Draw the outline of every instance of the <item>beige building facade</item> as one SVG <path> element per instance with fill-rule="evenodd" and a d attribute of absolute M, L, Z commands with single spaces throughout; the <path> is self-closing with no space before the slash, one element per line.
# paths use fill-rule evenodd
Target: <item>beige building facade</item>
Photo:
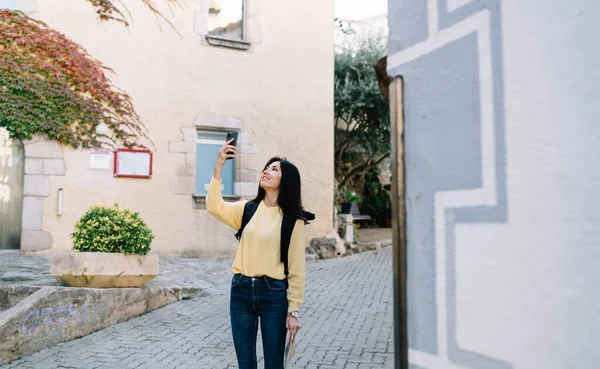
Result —
<path fill-rule="evenodd" d="M 232 198 L 251 198 L 256 194 L 260 169 L 271 156 L 284 156 L 297 165 L 302 175 L 304 207 L 316 213 L 318 219 L 307 228 L 308 239 L 325 236 L 333 231 L 333 63 L 333 0 L 295 1 L 291 0 L 185 1 L 183 8 L 166 6 L 166 2 L 156 1 L 176 30 L 159 20 L 139 1 L 125 1 L 133 17 L 129 29 L 116 22 L 99 23 L 89 2 L 65 0 L 15 2 L 14 7 L 26 4 L 31 14 L 83 46 L 90 54 L 115 71 L 113 83 L 128 93 L 147 128 L 152 142 L 152 178 L 123 178 L 114 176 L 114 155 L 110 152 L 70 149 L 40 137 L 24 142 L 24 169 L 21 250 L 55 253 L 71 251 L 73 226 L 90 206 L 118 202 L 120 206 L 139 212 L 155 234 L 151 252 L 172 256 L 232 256 L 237 245 L 233 231 L 210 216 L 204 206 L 205 185 L 210 180 L 216 151 L 229 131 L 240 132 L 240 157 L 230 164 L 231 178 L 223 190 Z"/>

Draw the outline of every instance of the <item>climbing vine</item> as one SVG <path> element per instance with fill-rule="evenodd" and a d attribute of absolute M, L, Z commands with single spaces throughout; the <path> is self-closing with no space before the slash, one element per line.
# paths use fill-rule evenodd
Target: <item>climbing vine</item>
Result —
<path fill-rule="evenodd" d="M 114 20 L 122 23 L 128 26 L 129 24 L 128 18 L 132 20 L 132 16 L 121 0 L 89 0 L 85 0 L 90 2 L 95 9 L 99 19 L 102 21 Z M 173 25 L 161 12 L 156 5 L 154 0 L 140 0 L 148 9 L 158 17 L 167 22 L 174 29 Z M 175 5 L 181 8 L 185 0 L 164 0 L 170 5 Z M 117 1 L 119 2 L 119 4 L 127 14 L 127 17 L 125 14 L 116 4 Z"/>
<path fill-rule="evenodd" d="M 33 133 L 42 133 L 63 144 L 75 147 L 98 147 L 104 144 L 113 145 L 118 143 L 126 147 L 144 146 L 139 139 L 146 138 L 145 129 L 128 95 L 112 86 L 106 73 L 111 71 L 88 54 L 82 47 L 40 21 L 33 19 L 18 11 L 0 10 L 0 123 L 6 127 L 12 137 L 31 140 Z M 107 126 L 112 135 L 103 135 L 96 132 L 96 128 L 101 122 Z"/>
<path fill-rule="evenodd" d="M 144 125 L 135 110 L 130 97 L 124 92 L 113 86 L 107 75 L 111 70 L 87 53 L 85 49 L 59 32 L 19 11 L 0 10 L 0 126 L 5 126 L 12 138 L 31 139 L 33 134 L 41 133 L 63 144 L 75 147 L 92 147 L 121 145 L 127 147 L 145 147 L 144 142 L 148 139 Z M 128 10 L 123 5 L 123 11 L 115 4 L 116 0 L 85 0 L 92 5 L 101 21 L 115 20 L 129 26 L 125 13 L 132 19 Z M 158 10 L 153 0 L 140 0 L 149 10 L 172 26 L 171 22 Z M 105 124 L 110 132 L 106 135 L 95 130 L 100 124 Z M 181 5 L 184 0 L 164 0 L 169 4 Z"/>

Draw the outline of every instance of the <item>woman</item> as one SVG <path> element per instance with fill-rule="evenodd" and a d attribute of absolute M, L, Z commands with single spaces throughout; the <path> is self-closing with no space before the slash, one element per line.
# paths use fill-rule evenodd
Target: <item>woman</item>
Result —
<path fill-rule="evenodd" d="M 300 176 L 298 170 L 292 163 L 280 158 L 271 158 L 262 172 L 257 196 L 254 200 L 259 206 L 241 234 L 240 241 L 232 268 L 234 275 L 232 279 L 230 307 L 231 325 L 235 349 L 240 369 L 257 369 L 256 344 L 259 317 L 263 344 L 265 369 L 282 369 L 284 357 L 287 329 L 293 341 L 299 328 L 299 309 L 304 297 L 305 259 L 305 224 L 315 216 L 302 210 Z M 221 194 L 221 171 L 227 159 L 236 157 L 237 149 L 229 140 L 220 150 L 207 196 L 207 209 L 216 218 L 236 230 L 240 229 L 246 201 L 229 203 L 224 201 Z M 288 251 L 288 273 L 286 282 L 286 271 L 280 257 L 281 231 L 284 214 L 295 220 Z"/>

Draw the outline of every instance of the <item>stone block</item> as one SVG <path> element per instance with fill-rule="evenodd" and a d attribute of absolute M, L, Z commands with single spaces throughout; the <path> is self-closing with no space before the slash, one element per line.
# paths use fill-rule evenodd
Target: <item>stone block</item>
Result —
<path fill-rule="evenodd" d="M 345 242 L 354 243 L 354 233 L 353 216 L 350 214 L 338 214 L 338 232 Z"/>
<path fill-rule="evenodd" d="M 171 193 L 174 194 L 191 195 L 195 193 L 195 178 L 191 177 L 176 177 L 171 180 Z"/>
<path fill-rule="evenodd" d="M 239 144 L 248 144 L 252 143 L 251 136 L 252 135 L 248 132 L 240 132 L 239 135 Z"/>
<path fill-rule="evenodd" d="M 317 255 L 320 259 L 324 259 L 333 258 L 339 255 L 336 249 L 336 239 L 326 238 L 313 238 L 310 243 L 310 247 L 307 249 L 307 253 Z"/>
<path fill-rule="evenodd" d="M 329 233 L 325 236 L 329 239 L 335 239 L 336 243 L 336 254 L 340 255 L 345 253 L 346 249 L 344 243 L 339 234 L 333 231 Z"/>
<path fill-rule="evenodd" d="M 243 197 L 248 196 L 255 196 L 257 192 L 258 184 L 258 182 L 236 182 L 238 183 L 234 183 L 234 192 L 235 194 Z"/>
<path fill-rule="evenodd" d="M 47 250 L 52 248 L 52 238 L 50 233 L 45 231 L 39 230 L 23 230 L 21 234 L 21 251 L 36 251 Z"/>
<path fill-rule="evenodd" d="M 185 161 L 187 165 L 195 165 L 196 163 L 196 154 L 195 152 L 193 153 L 185 153 L 186 159 Z"/>
<path fill-rule="evenodd" d="M 23 230 L 42 230 L 43 208 L 43 198 L 39 197 L 25 196 L 23 199 L 22 227 Z"/>
<path fill-rule="evenodd" d="M 102 290 L 83 288 L 45 287 L 37 288 L 25 287 L 25 291 L 17 291 L 19 301 L 10 309 L 0 313 L 0 352 L 0 367 L 24 355 L 30 355 L 43 349 L 84 336 L 117 323 L 136 317 L 176 301 L 180 298 L 181 292 L 178 288 L 114 288 Z M 79 367 L 92 367 L 83 362 Z M 0 286 L 0 291 L 7 288 Z M 13 290 L 6 293 L 15 293 Z"/>
<path fill-rule="evenodd" d="M 256 170 L 252 169 L 237 168 L 239 169 L 235 169 L 235 175 L 236 181 L 241 182 L 256 182 L 258 178 L 258 174 Z"/>
<path fill-rule="evenodd" d="M 183 134 L 183 141 L 188 142 L 196 142 L 198 134 L 197 133 L 197 129 L 193 127 L 183 127 L 185 128 L 181 128 L 181 130 Z"/>
<path fill-rule="evenodd" d="M 169 144 L 169 152 L 174 153 L 195 153 L 196 148 L 196 144 L 194 140 L 194 142 L 180 141 L 170 141 Z"/>
<path fill-rule="evenodd" d="M 261 8 L 261 2 L 257 1 L 249 1 L 247 5 L 246 14 L 247 18 L 251 18 L 256 17 L 260 14 Z"/>
<path fill-rule="evenodd" d="M 253 144 L 242 144 L 240 149 L 241 154 L 248 155 L 253 155 L 258 154 L 258 146 Z"/>
<path fill-rule="evenodd" d="M 25 166 L 24 173 L 27 174 L 43 174 L 43 159 L 36 159 L 30 158 L 32 159 L 25 159 Z"/>
<path fill-rule="evenodd" d="M 24 141 L 24 144 L 27 144 L 40 142 L 44 142 L 48 141 L 48 139 L 47 135 L 40 133 L 34 133 L 32 136 L 32 138 L 30 140 Z"/>
<path fill-rule="evenodd" d="M 205 35 L 208 33 L 207 26 L 208 17 L 207 16 L 207 7 L 203 7 L 202 10 L 195 11 L 194 14 L 194 32 L 199 35 Z"/>
<path fill-rule="evenodd" d="M 25 141 L 24 144 L 25 154 L 26 158 L 63 158 L 62 146 L 58 142 L 46 140 L 47 141 Z"/>
<path fill-rule="evenodd" d="M 179 164 L 178 166 L 177 164 L 176 175 L 179 177 L 194 177 L 195 173 L 195 167 L 192 165 L 183 165 Z"/>
<path fill-rule="evenodd" d="M 58 254 L 53 257 L 51 265 L 51 276 L 63 284 L 73 287 L 102 288 L 117 288 L 140 287 L 147 283 L 158 275 L 159 269 L 159 258 L 157 254 L 141 255 L 127 255 L 115 253 L 87 252 L 76 252 L 74 253 Z"/>
<path fill-rule="evenodd" d="M 344 232 L 343 237 L 344 237 L 344 241 L 347 242 L 353 243 L 354 241 L 354 225 L 352 224 L 347 224 L 342 228 L 344 228 Z"/>
<path fill-rule="evenodd" d="M 241 131 L 242 127 L 242 120 L 238 118 L 233 117 L 221 116 L 210 116 L 198 114 L 194 120 L 194 125 L 199 128 L 209 128 L 226 129 L 238 131 Z"/>
<path fill-rule="evenodd" d="M 341 226 L 354 223 L 353 222 L 353 216 L 350 214 L 338 214 L 338 217 L 340 226 Z"/>
<path fill-rule="evenodd" d="M 207 209 L 206 204 L 206 196 L 202 195 L 198 196 L 194 196 L 193 198 L 194 202 L 193 203 L 193 208 L 196 209 L 200 209 L 205 210 Z"/>
<path fill-rule="evenodd" d="M 10 286 L 0 287 L 0 311 L 7 310 L 17 304 L 28 296 L 34 293 L 40 289 L 40 287 L 14 285 Z M 12 272 L 5 272 L 4 275 L 5 276 Z M 18 272 L 14 272 L 12 273 L 19 274 Z"/>
<path fill-rule="evenodd" d="M 47 175 L 55 175 L 64 176 L 66 171 L 65 167 L 65 163 L 63 159 L 45 159 L 43 162 L 44 170 L 44 174 Z"/>
<path fill-rule="evenodd" d="M 41 175 L 30 175 L 28 174 L 24 176 L 24 196 L 40 196 L 44 197 L 49 195 L 50 191 L 50 182 L 47 176 Z"/>
<path fill-rule="evenodd" d="M 246 167 L 242 165 L 242 163 L 244 155 L 243 154 L 239 154 L 242 155 L 236 159 L 234 159 L 234 170 L 241 169 Z"/>
<path fill-rule="evenodd" d="M 258 17 L 248 17 L 246 23 L 247 37 L 247 41 L 248 41 L 254 44 L 258 44 L 262 43 L 262 37 L 259 19 Z"/>

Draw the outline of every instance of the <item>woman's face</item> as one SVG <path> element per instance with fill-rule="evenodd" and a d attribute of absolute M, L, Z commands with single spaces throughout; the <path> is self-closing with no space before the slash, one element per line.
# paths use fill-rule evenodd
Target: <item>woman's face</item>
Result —
<path fill-rule="evenodd" d="M 271 164 L 262 172 L 260 182 L 261 187 L 266 190 L 270 189 L 274 190 L 279 188 L 282 176 L 280 162 L 276 161 Z"/>

